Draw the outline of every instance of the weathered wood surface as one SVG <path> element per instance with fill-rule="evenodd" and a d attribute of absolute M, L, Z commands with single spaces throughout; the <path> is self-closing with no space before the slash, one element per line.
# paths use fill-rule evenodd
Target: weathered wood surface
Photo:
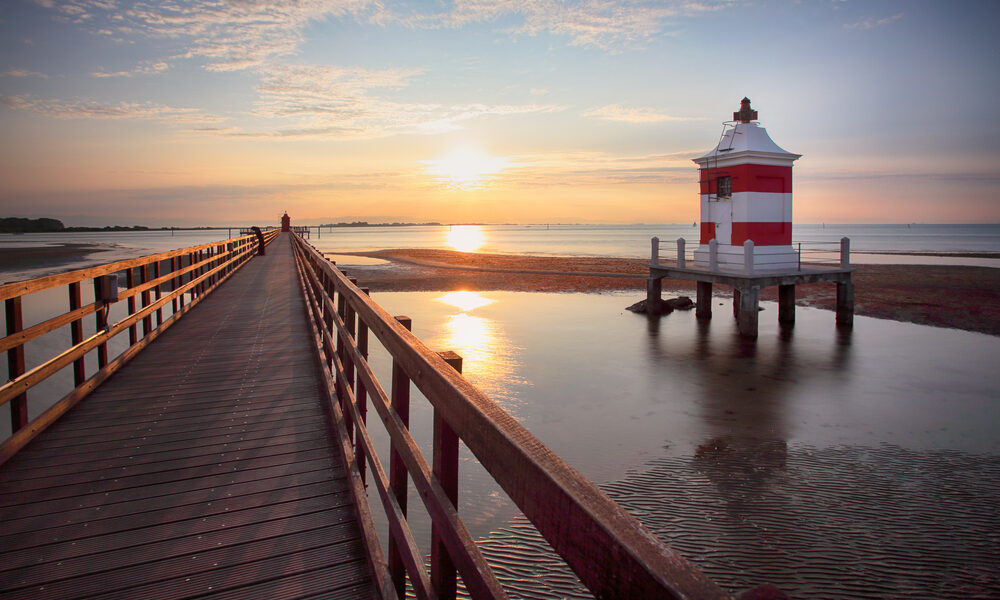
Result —
<path fill-rule="evenodd" d="M 372 597 L 371 571 L 360 538 L 352 494 L 320 400 L 319 372 L 309 342 L 308 326 L 287 236 L 279 237 L 265 256 L 255 258 L 179 323 L 71 411 L 0 468 L 0 598 L 225 598 Z"/>

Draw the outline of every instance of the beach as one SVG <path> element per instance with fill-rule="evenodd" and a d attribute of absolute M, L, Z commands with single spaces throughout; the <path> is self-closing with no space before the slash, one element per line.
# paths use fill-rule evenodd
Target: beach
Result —
<path fill-rule="evenodd" d="M 378 258 L 386 263 L 353 265 L 342 259 L 343 268 L 363 286 L 375 291 L 446 291 L 462 289 L 472 291 L 579 292 L 593 293 L 635 290 L 637 300 L 644 298 L 649 268 L 643 259 L 537 256 L 470 253 L 431 249 L 395 249 L 341 254 Z M 1000 335 L 1000 269 L 970 266 L 916 265 L 855 265 L 855 314 L 872 317 Z M 798 305 L 834 310 L 836 291 L 834 284 L 822 283 L 796 286 L 796 301 Z M 664 298 L 680 295 L 694 296 L 694 282 L 664 279 Z M 777 287 L 762 289 L 761 300 L 777 300 Z M 715 286 L 715 296 L 731 297 L 731 291 L 724 286 Z"/>

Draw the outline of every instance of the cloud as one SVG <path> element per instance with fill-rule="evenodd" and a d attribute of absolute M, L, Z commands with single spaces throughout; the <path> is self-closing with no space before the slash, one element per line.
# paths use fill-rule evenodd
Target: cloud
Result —
<path fill-rule="evenodd" d="M 36 98 L 30 95 L 16 95 L 14 96 L 0 96 L 0 104 L 12 110 L 26 110 L 41 114 L 51 118 L 66 119 L 117 119 L 161 121 L 175 123 L 199 123 L 216 122 L 217 118 L 202 113 L 197 109 L 171 107 L 150 102 L 140 103 L 121 102 L 117 103 L 105 103 L 94 100 L 80 99 L 61 100 Z"/>
<path fill-rule="evenodd" d="M 0 72 L 0 77 L 7 77 L 26 78 L 30 77 L 46 79 L 48 76 L 42 73 L 37 72 L 24 69 L 10 69 L 1 73 Z"/>
<path fill-rule="evenodd" d="M 592 108 L 583 113 L 583 116 L 609 121 L 633 123 L 654 123 L 670 121 L 679 121 L 702 120 L 702 118 L 678 117 L 658 112 L 656 109 L 646 107 L 630 108 L 617 104 L 604 105 L 606 106 Z"/>
<path fill-rule="evenodd" d="M 643 184 L 688 183 L 696 182 L 697 172 L 690 160 L 691 152 L 643 155 L 615 155 L 597 152 L 579 152 L 510 156 L 505 158 L 507 164 L 500 178 L 505 185 L 529 187 L 631 185 Z"/>
<path fill-rule="evenodd" d="M 844 28 L 849 29 L 857 29 L 868 30 L 884 26 L 900 19 L 904 16 L 904 13 L 898 13 L 888 17 L 878 19 L 871 17 L 863 19 L 854 23 L 844 25 Z"/>
<path fill-rule="evenodd" d="M 436 19 L 425 15 L 410 19 L 413 26 L 441 26 L 460 27 L 469 23 L 489 22 L 513 15 L 520 16 L 523 22 L 506 30 L 516 35 L 524 34 L 533 36 L 545 33 L 568 37 L 571 45 L 597 48 L 614 52 L 626 47 L 636 46 L 666 33 L 673 24 L 672 19 L 720 9 L 732 2 L 691 2 L 676 0 L 664 2 L 593 0 L 584 0 L 580 2 L 561 2 L 557 0 L 457 0 L 451 12 Z"/>
<path fill-rule="evenodd" d="M 130 77 L 141 75 L 147 75 L 159 73 L 166 71 L 169 67 L 168 63 L 161 61 L 155 61 L 151 62 L 146 62 L 129 71 L 118 71 L 114 72 L 102 71 L 96 71 L 91 73 L 92 77 L 101 78 Z"/>

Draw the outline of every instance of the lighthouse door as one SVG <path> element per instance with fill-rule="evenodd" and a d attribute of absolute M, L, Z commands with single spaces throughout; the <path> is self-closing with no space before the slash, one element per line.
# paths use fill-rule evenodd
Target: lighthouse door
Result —
<path fill-rule="evenodd" d="M 715 237 L 720 244 L 732 244 L 733 203 L 731 199 L 726 200 L 721 199 L 716 203 L 715 210 L 715 217 L 716 226 Z"/>

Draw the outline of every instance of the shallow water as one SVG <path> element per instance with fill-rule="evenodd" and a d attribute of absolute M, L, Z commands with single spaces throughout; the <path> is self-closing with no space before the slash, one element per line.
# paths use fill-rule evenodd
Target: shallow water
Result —
<path fill-rule="evenodd" d="M 799 307 L 794 328 L 778 327 L 776 304 L 763 302 L 758 342 L 749 344 L 738 337 L 728 299 L 716 298 L 715 319 L 699 323 L 692 312 L 677 312 L 655 321 L 624 311 L 635 295 L 537 294 L 483 291 L 464 298 L 470 308 L 460 308 L 440 293 L 378 293 L 373 296 L 392 313 L 413 317 L 413 331 L 434 349 L 455 350 L 465 358 L 464 373 L 554 451 L 620 501 L 661 537 L 734 592 L 769 580 L 800 597 L 923 597 L 942 582 L 1000 593 L 1000 580 L 989 569 L 1000 534 L 1000 520 L 994 508 L 1000 501 L 1000 385 L 994 375 L 1000 339 L 986 335 L 857 317 L 854 330 L 838 330 L 832 312 Z M 526 562 L 518 556 L 536 554 L 538 541 L 492 481 L 465 455 L 459 511 L 521 593 L 533 598 L 554 587 L 554 598 L 573 594 L 573 579 L 541 560 Z M 414 400 L 412 422 L 422 445 L 431 419 L 424 403 Z M 947 532 L 977 532 L 985 536 L 977 540 Z M 418 539 L 427 535 L 416 516 Z"/>

